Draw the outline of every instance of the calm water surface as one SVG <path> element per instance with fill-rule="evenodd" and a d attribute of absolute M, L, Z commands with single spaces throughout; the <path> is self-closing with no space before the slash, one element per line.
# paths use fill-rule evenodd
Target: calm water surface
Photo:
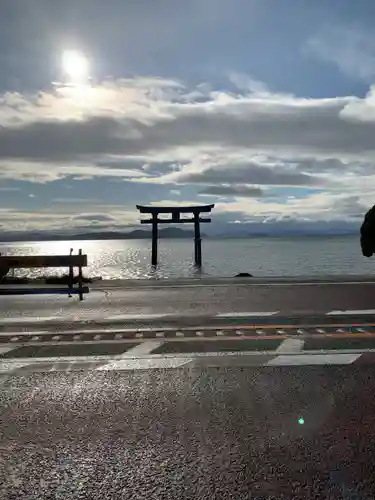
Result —
<path fill-rule="evenodd" d="M 375 262 L 361 256 L 358 237 L 321 238 L 264 238 L 242 239 L 204 239 L 203 244 L 203 264 L 202 275 L 230 277 L 239 272 L 248 272 L 256 276 L 281 276 L 339 274 L 372 274 L 375 269 Z M 105 279 L 132 278 L 147 278 L 156 277 L 163 278 L 196 276 L 197 272 L 193 265 L 193 243 L 190 239 L 160 240 L 159 251 L 159 267 L 154 271 L 150 265 L 150 240 L 67 241 L 0 244 L 1 254 L 18 255 L 49 254 L 69 253 L 71 247 L 76 252 L 80 247 L 88 256 L 89 266 L 85 273 L 89 276 L 101 276 Z M 43 270 L 27 270 L 24 274 L 33 275 L 48 274 Z M 64 273 L 60 270 L 48 270 L 49 274 Z"/>

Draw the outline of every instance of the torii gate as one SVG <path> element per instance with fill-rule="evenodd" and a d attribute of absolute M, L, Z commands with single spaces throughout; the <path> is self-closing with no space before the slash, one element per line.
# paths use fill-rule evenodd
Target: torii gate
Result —
<path fill-rule="evenodd" d="M 194 223 L 195 235 L 194 241 L 195 243 L 195 266 L 202 267 L 201 237 L 200 228 L 200 223 L 210 223 L 212 218 L 201 218 L 199 213 L 209 213 L 214 208 L 214 204 L 210 205 L 196 206 L 170 206 L 166 207 L 154 206 L 146 206 L 138 205 L 136 206 L 140 213 L 144 213 L 152 215 L 152 219 L 141 220 L 141 224 L 152 224 L 152 249 L 151 264 L 156 267 L 157 263 L 158 231 L 158 224 L 167 224 Z M 192 213 L 194 217 L 188 218 L 182 218 L 180 217 L 182 213 Z M 162 219 L 158 218 L 159 214 L 171 214 L 171 218 Z"/>

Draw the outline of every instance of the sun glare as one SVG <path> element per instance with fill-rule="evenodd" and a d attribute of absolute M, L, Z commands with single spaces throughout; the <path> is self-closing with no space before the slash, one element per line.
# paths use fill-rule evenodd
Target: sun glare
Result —
<path fill-rule="evenodd" d="M 63 52 L 62 63 L 63 70 L 69 79 L 71 83 L 83 83 L 88 77 L 89 68 L 89 64 L 87 58 L 81 53 L 77 51 L 72 50 L 68 50 Z"/>

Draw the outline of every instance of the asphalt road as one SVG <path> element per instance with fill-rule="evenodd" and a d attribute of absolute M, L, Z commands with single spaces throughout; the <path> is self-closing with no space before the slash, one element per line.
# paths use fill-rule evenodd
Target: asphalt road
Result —
<path fill-rule="evenodd" d="M 283 316 L 295 315 L 300 316 L 325 314 L 334 310 L 375 310 L 375 282 L 326 282 L 295 282 L 241 284 L 222 282 L 212 284 L 203 282 L 178 285 L 137 285 L 124 287 L 111 285 L 95 285 L 85 300 L 81 302 L 75 297 L 42 295 L 38 296 L 0 296 L 0 317 L 7 322 L 16 321 L 33 322 L 33 319 L 56 320 L 68 322 L 79 321 L 112 322 L 128 322 L 133 317 L 140 319 L 147 316 L 186 316 L 191 318 L 214 317 L 220 314 L 237 313 L 275 312 Z M 156 327 L 156 319 L 152 322 Z"/>
<path fill-rule="evenodd" d="M 290 367 L 234 367 L 136 371 L 132 372 L 63 372 L 10 375 L 1 378 L 0 407 L 1 446 L 0 451 L 0 498 L 5 499 L 147 499 L 302 499 L 369 499 L 375 497 L 374 465 L 375 461 L 375 402 L 374 385 L 375 367 L 371 365 L 347 365 L 342 366 Z"/>

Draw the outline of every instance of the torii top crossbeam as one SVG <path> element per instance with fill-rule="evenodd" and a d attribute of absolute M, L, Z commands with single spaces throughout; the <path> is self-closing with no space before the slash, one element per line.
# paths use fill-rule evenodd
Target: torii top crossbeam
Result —
<path fill-rule="evenodd" d="M 198 213 L 205 212 L 203 213 L 211 212 L 215 205 L 211 204 L 210 205 L 194 206 L 152 206 L 136 205 L 137 209 L 142 213 L 147 213 L 151 214 L 158 213 L 172 213 L 176 212 L 183 213 Z"/>

